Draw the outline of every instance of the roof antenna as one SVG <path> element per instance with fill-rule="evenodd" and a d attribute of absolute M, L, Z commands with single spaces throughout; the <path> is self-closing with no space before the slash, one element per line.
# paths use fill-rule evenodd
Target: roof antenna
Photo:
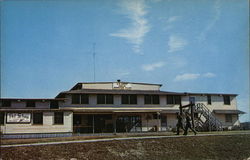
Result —
<path fill-rule="evenodd" d="M 93 72 L 93 79 L 95 83 L 95 55 L 96 57 L 95 47 L 96 43 L 93 43 L 93 70 L 94 74 Z"/>

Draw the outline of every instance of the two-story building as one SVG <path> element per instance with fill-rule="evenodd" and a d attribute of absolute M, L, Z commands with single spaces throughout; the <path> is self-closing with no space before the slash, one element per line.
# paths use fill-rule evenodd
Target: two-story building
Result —
<path fill-rule="evenodd" d="M 118 80 L 117 82 L 106 82 L 78 83 L 70 90 L 59 93 L 55 98 L 49 99 L 34 99 L 12 98 L 0 98 L 0 118 L 1 132 L 6 136 L 28 135 L 31 136 L 59 136 L 72 135 L 72 133 L 99 133 L 134 132 L 163 131 L 171 131 L 176 125 L 177 120 L 176 113 L 179 112 L 179 106 L 188 104 L 192 101 L 195 105 L 195 114 L 199 127 L 207 127 L 212 126 L 212 122 L 215 121 L 214 126 L 221 128 L 231 128 L 240 124 L 239 119 L 239 114 L 243 114 L 244 112 L 237 110 L 236 94 L 206 93 L 191 93 L 169 92 L 160 90 L 161 84 L 136 83 L 126 82 L 122 82 Z M 215 129 L 210 127 L 211 131 Z"/>

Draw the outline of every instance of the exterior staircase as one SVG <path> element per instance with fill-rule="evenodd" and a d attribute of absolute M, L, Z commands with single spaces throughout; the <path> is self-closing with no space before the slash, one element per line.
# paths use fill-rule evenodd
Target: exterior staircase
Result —
<path fill-rule="evenodd" d="M 222 128 L 222 123 L 215 117 L 214 113 L 209 110 L 203 103 L 198 103 L 193 106 L 194 108 L 194 115 L 195 113 L 194 120 L 194 125 L 196 130 L 201 131 L 220 131 L 224 128 Z"/>

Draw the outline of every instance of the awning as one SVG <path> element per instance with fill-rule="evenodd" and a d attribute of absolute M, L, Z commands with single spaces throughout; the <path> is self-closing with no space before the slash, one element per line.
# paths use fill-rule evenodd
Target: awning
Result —
<path fill-rule="evenodd" d="M 245 114 L 245 112 L 238 110 L 213 110 L 214 113 L 219 114 Z"/>
<path fill-rule="evenodd" d="M 73 111 L 74 112 L 88 112 L 86 113 L 95 112 L 103 112 L 118 113 L 122 113 L 122 112 L 126 113 L 130 112 L 133 113 L 137 112 L 138 113 L 157 113 L 155 112 L 164 113 L 174 113 L 179 112 L 179 110 L 173 109 L 167 109 L 164 107 L 151 107 L 145 108 L 147 107 L 142 108 L 136 107 L 84 107 L 86 108 L 78 107 L 63 107 L 65 108 L 61 108 L 61 110 L 65 110 L 64 109 Z"/>

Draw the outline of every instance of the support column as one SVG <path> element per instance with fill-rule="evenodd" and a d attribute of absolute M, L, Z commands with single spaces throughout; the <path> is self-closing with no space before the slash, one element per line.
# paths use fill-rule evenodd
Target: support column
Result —
<path fill-rule="evenodd" d="M 158 124 L 157 132 L 160 131 L 161 127 L 161 119 L 160 112 L 157 112 Z"/>
<path fill-rule="evenodd" d="M 95 118 L 93 113 L 92 122 L 93 134 L 96 132 L 94 132 L 95 126 L 95 122 L 94 124 Z"/>
<path fill-rule="evenodd" d="M 115 114 L 113 114 L 113 131 L 115 135 L 116 133 L 116 123 L 117 115 Z"/>

